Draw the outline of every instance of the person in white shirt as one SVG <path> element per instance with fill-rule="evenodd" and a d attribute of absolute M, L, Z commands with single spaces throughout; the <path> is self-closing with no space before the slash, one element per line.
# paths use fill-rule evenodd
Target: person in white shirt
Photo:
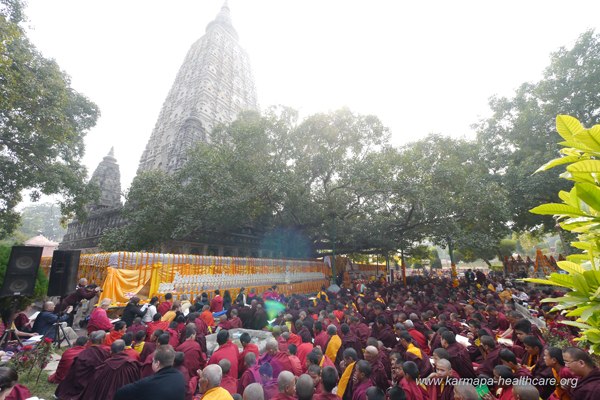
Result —
<path fill-rule="evenodd" d="M 144 305 L 141 310 L 143 312 L 147 307 L 148 311 L 145 314 L 142 320 L 146 324 L 153 321 L 153 317 L 157 312 L 156 304 L 158 303 L 158 296 L 157 298 L 156 296 L 152 298 L 150 302 Z"/>

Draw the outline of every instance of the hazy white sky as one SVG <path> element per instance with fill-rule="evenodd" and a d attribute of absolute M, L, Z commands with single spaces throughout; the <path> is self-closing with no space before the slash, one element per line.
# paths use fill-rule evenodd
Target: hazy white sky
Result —
<path fill-rule="evenodd" d="M 357 113 L 375 114 L 391 129 L 394 143 L 405 143 L 433 132 L 456 136 L 473 136 L 470 125 L 488 113 L 487 99 L 494 94 L 509 95 L 523 82 L 538 80 L 549 61 L 549 54 L 562 46 L 571 46 L 582 31 L 598 26 L 599 1 L 459 1 L 245 0 L 229 0 L 233 23 L 250 57 L 261 107 L 279 104 L 295 107 L 305 115 L 347 106 Z M 204 34 L 205 27 L 218 13 L 223 0 L 185 0 L 161 1 L 139 0 L 30 0 L 26 12 L 29 18 L 28 36 L 44 55 L 55 59 L 72 78 L 72 86 L 98 104 L 102 114 L 97 125 L 87 134 L 85 162 L 90 175 L 112 145 L 121 168 L 123 190 L 127 188 L 135 175 L 141 154 L 151 133 L 166 95 L 190 46 Z"/>

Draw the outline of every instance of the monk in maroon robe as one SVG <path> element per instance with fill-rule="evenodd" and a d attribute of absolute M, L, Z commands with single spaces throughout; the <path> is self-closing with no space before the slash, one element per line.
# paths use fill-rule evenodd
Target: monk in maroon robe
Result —
<path fill-rule="evenodd" d="M 336 362 L 343 360 L 343 351 L 349 348 L 353 348 L 357 353 L 359 359 L 363 359 L 363 355 L 361 342 L 357 336 L 351 331 L 350 326 L 346 324 L 341 324 L 341 334 L 342 344 L 339 350 L 336 358 Z"/>
<path fill-rule="evenodd" d="M 494 367 L 502 363 L 500 356 L 500 352 L 502 348 L 496 344 L 494 338 L 489 336 L 485 335 L 480 338 L 481 343 L 481 347 L 484 353 L 483 362 L 477 370 L 477 374 L 481 375 L 481 374 L 485 375 L 490 378 L 494 376 L 493 373 Z"/>
<path fill-rule="evenodd" d="M 441 385 L 434 385 L 432 384 L 428 386 L 429 399 L 448 400 L 454 400 L 454 385 L 449 384 L 455 379 L 459 379 L 459 375 L 453 370 L 450 361 L 443 359 L 436 362 L 436 373 L 430 375 L 430 378 L 443 378 Z"/>
<path fill-rule="evenodd" d="M 185 331 L 186 339 L 183 343 L 176 348 L 176 351 L 183 352 L 185 357 L 184 364 L 189 374 L 188 380 L 197 375 L 196 370 L 203 368 L 206 364 L 206 358 L 200 346 L 196 340 L 196 329 L 192 326 L 187 326 Z"/>
<path fill-rule="evenodd" d="M 442 334 L 442 346 L 447 350 L 450 355 L 450 362 L 454 371 L 462 378 L 474 378 L 477 376 L 475 372 L 469 355 L 465 347 L 458 343 L 455 338 L 455 334 L 451 331 L 447 331 Z"/>
<path fill-rule="evenodd" d="M 385 392 L 390 386 L 387 374 L 384 367 L 379 358 L 379 351 L 373 346 L 367 346 L 364 354 L 365 360 L 369 362 L 371 367 L 371 379 L 374 385 L 380 388 Z"/>
<path fill-rule="evenodd" d="M 111 356 L 95 369 L 94 375 L 81 395 L 81 400 L 101 400 L 112 399 L 118 389 L 128 384 L 135 382 L 140 379 L 140 363 L 132 359 L 124 352 L 125 346 L 125 342 L 121 340 L 117 340 L 111 346 Z"/>
<path fill-rule="evenodd" d="M 256 363 L 257 362 L 257 358 L 255 354 L 251 352 L 247 354 L 244 358 L 244 364 L 245 368 L 243 373 L 238 381 L 238 393 L 243 393 L 247 386 L 253 383 L 261 383 L 259 367 Z"/>
<path fill-rule="evenodd" d="M 273 379 L 277 379 L 279 375 L 283 370 L 292 372 L 292 367 L 291 363 L 287 354 L 279 351 L 277 341 L 274 339 L 268 339 L 266 343 L 266 351 L 260 359 L 258 363 L 261 367 L 264 364 L 268 363 L 271 365 L 273 372 Z"/>
<path fill-rule="evenodd" d="M 221 367 L 222 373 L 222 378 L 220 386 L 228 391 L 232 395 L 236 394 L 238 389 L 238 379 L 230 374 L 231 367 L 231 363 L 228 359 L 223 359 L 217 364 Z"/>
<path fill-rule="evenodd" d="M 82 337 L 78 337 L 75 343 L 75 346 L 66 350 L 62 355 L 58 365 L 56 371 L 48 377 L 48 382 L 58 384 L 63 381 L 66 377 L 75 359 L 80 353 L 86 349 L 85 345 L 87 342 L 87 337 L 83 336 Z"/>
<path fill-rule="evenodd" d="M 259 349 L 255 344 L 251 343 L 251 339 L 250 335 L 246 332 L 245 332 L 240 335 L 240 343 L 242 344 L 243 350 L 238 357 L 238 368 L 239 372 L 238 373 L 240 377 L 244 372 L 246 368 L 246 365 L 244 361 L 245 357 L 248 353 L 254 353 L 257 359 L 259 356 Z"/>
<path fill-rule="evenodd" d="M 82 351 L 75 359 L 64 380 L 58 386 L 55 393 L 58 399 L 65 400 L 78 399 L 80 395 L 87 385 L 94 373 L 95 369 L 105 361 L 110 355 L 108 351 L 102 346 L 105 336 L 105 331 L 95 331 L 90 336 L 91 346 Z"/>
<path fill-rule="evenodd" d="M 221 330 L 217 335 L 217 343 L 219 344 L 219 348 L 213 353 L 210 359 L 208 364 L 218 364 L 220 360 L 226 359 L 231 362 L 231 376 L 236 377 L 238 376 L 238 361 L 239 351 L 237 346 L 229 340 L 229 334 L 227 330 Z"/>
<path fill-rule="evenodd" d="M 374 384 L 371 379 L 372 373 L 371 367 L 368 361 L 364 360 L 359 360 L 361 361 L 357 361 L 354 371 L 354 380 L 352 400 L 367 400 L 366 392 L 369 387 L 374 386 Z"/>

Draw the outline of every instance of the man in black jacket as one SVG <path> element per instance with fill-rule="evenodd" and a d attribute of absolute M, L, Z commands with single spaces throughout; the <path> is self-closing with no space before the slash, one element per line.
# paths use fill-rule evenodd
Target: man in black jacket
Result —
<path fill-rule="evenodd" d="M 186 384 L 182 373 L 173 367 L 175 352 L 171 346 L 165 345 L 158 348 L 153 357 L 152 369 L 154 370 L 155 374 L 133 383 L 124 386 L 117 391 L 113 400 L 143 400 L 150 399 L 173 400 L 184 400 L 186 392 Z"/>

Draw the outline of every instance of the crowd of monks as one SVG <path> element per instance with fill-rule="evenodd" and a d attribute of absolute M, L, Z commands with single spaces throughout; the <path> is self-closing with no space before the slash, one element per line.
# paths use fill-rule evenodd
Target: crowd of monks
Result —
<path fill-rule="evenodd" d="M 202 296 L 184 305 L 168 296 L 160 305 L 154 298 L 151 322 L 145 322 L 147 306 L 140 308 L 134 298 L 129 317 L 110 326 L 101 318 L 106 316 L 105 306 L 96 308 L 93 328 L 62 355 L 57 371 L 49 379 L 57 385 L 56 396 L 60 400 L 127 399 L 145 398 L 227 400 L 233 398 L 249 400 L 379 400 L 522 399 L 583 400 L 600 398 L 600 371 L 586 350 L 576 347 L 558 348 L 547 345 L 548 334 L 532 315 L 522 315 L 516 304 L 523 304 L 548 324 L 559 322 L 564 317 L 541 303 L 542 298 L 557 296 L 561 293 L 528 287 L 513 288 L 508 281 L 493 281 L 481 273 L 463 280 L 457 288 L 449 278 L 419 277 L 407 284 L 379 282 L 343 287 L 337 294 L 323 290 L 314 298 L 298 295 L 285 298 L 272 289 L 268 297 L 282 302 L 286 308 L 269 324 L 262 298 L 241 296 L 225 306 L 218 293 L 212 300 Z M 273 337 L 267 340 L 262 355 L 251 334 L 245 332 L 239 338 L 241 347 L 233 342 L 228 330 L 239 327 L 272 331 Z M 217 350 L 208 355 L 206 336 L 216 332 Z M 156 395 L 165 384 L 170 388 L 167 394 Z"/>

